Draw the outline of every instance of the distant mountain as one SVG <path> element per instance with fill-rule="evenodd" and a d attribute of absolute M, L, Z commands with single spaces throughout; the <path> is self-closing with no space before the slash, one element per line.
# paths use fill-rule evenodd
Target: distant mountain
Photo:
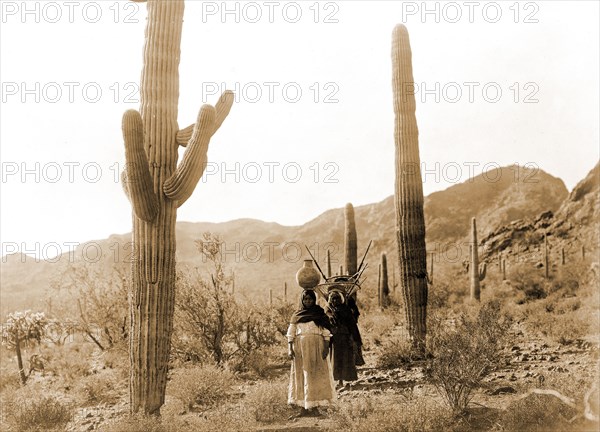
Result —
<path fill-rule="evenodd" d="M 541 262 L 543 250 L 544 237 L 547 235 L 550 251 L 553 256 L 553 262 L 562 261 L 562 252 L 566 253 L 566 258 L 573 255 L 580 256 L 587 250 L 588 254 L 597 256 L 600 236 L 600 164 L 597 164 L 583 180 L 579 182 L 555 212 L 549 209 L 533 217 L 520 219 L 509 224 L 501 225 L 480 240 L 484 251 L 484 258 L 492 258 L 501 252 L 508 258 L 530 261 Z"/>
<path fill-rule="evenodd" d="M 343 262 L 344 236 L 344 208 L 330 209 L 302 226 L 284 226 L 252 219 L 240 219 L 222 223 L 177 222 L 177 260 L 179 266 L 203 267 L 203 263 L 194 243 L 206 230 L 218 234 L 225 241 L 224 258 L 226 268 L 235 273 L 236 293 L 251 295 L 255 300 L 265 301 L 271 288 L 275 297 L 283 296 L 283 284 L 287 281 L 289 294 L 295 296 L 298 292 L 294 278 L 302 259 L 309 258 L 304 245 L 309 247 L 325 272 L 326 249 L 331 251 L 333 274 Z M 567 216 L 573 213 L 583 217 L 587 207 L 587 190 L 594 185 L 577 188 L 569 195 L 563 181 L 540 170 L 521 168 L 517 171 L 513 166 L 493 170 L 442 191 L 433 193 L 425 198 L 425 212 L 428 250 L 439 250 L 441 245 L 466 240 L 471 217 L 477 217 L 480 238 L 487 238 L 500 227 L 520 219 L 529 219 L 548 211 Z M 24 307 L 37 307 L 44 295 L 44 291 L 63 269 L 68 260 L 64 258 L 57 263 L 37 262 L 30 257 L 12 256 L 1 263 L 2 289 L 0 293 L 1 312 Z M 369 240 L 374 240 L 368 256 L 367 283 L 376 283 L 380 253 L 386 252 L 392 265 L 396 262 L 396 248 L 394 197 L 390 196 L 381 202 L 355 207 L 355 219 L 357 227 L 359 256 L 363 255 Z M 105 266 L 108 272 L 113 265 L 128 266 L 131 253 L 131 234 L 122 234 L 81 245 L 74 255 L 81 259 L 84 249 L 88 252 L 102 251 L 103 256 L 97 265 Z M 565 199 L 578 203 L 566 207 Z M 588 225 L 594 225 L 591 220 L 586 219 Z"/>

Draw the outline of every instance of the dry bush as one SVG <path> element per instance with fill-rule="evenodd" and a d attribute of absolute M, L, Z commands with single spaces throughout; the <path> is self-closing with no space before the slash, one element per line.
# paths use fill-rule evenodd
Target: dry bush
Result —
<path fill-rule="evenodd" d="M 333 416 L 336 425 L 328 430 L 335 431 L 360 432 L 421 432 L 450 430 L 453 424 L 452 413 L 434 400 L 424 397 L 418 397 L 407 399 L 400 397 L 388 399 L 379 398 L 345 401 Z"/>
<path fill-rule="evenodd" d="M 72 418 L 74 414 L 74 406 L 56 395 L 48 395 L 46 390 L 34 385 L 15 390 L 3 400 L 3 419 L 9 427 L 17 431 L 34 431 L 38 432 L 54 430 L 63 430 L 66 425 Z"/>
<path fill-rule="evenodd" d="M 519 399 L 511 403 L 503 413 L 498 421 L 502 429 L 506 431 L 533 432 L 560 432 L 568 430 L 572 430 L 572 425 L 567 421 L 576 415 L 576 411 L 553 396 L 536 394 L 532 394 L 524 398 Z"/>
<path fill-rule="evenodd" d="M 58 376 L 64 389 L 69 390 L 76 387 L 79 381 L 84 377 L 92 374 L 91 358 L 94 347 L 90 342 L 83 342 L 79 343 L 72 343 L 44 350 L 44 356 L 47 360 L 45 366 L 46 371 L 56 376 Z"/>
<path fill-rule="evenodd" d="M 383 349 L 377 361 L 377 367 L 387 369 L 399 368 L 409 363 L 413 360 L 413 351 L 410 342 L 405 338 L 395 337 L 387 340 L 384 344 Z"/>
<path fill-rule="evenodd" d="M 363 341 L 363 345 L 366 350 L 371 349 L 370 344 L 379 345 L 387 338 L 396 325 L 398 325 L 398 319 L 397 314 L 375 311 L 369 312 L 371 313 L 361 315 L 358 323 Z"/>
<path fill-rule="evenodd" d="M 257 384 L 250 389 L 241 403 L 252 418 L 258 422 L 263 423 L 272 423 L 286 420 L 293 412 L 287 403 L 288 383 L 287 382 L 265 382 Z"/>
<path fill-rule="evenodd" d="M 137 415 L 133 415 L 120 418 L 103 426 L 103 432 L 110 432 L 172 432 L 181 430 L 183 429 L 174 429 L 172 419 L 152 416 Z"/>
<path fill-rule="evenodd" d="M 121 395 L 127 393 L 127 387 L 124 381 L 120 382 L 115 372 L 109 370 L 83 377 L 76 386 L 75 393 L 79 402 L 82 406 L 100 404 L 100 403 L 113 404 L 117 402 L 121 397 Z"/>
<path fill-rule="evenodd" d="M 216 366 L 210 365 L 205 365 L 200 367 L 180 368 L 175 370 L 167 386 L 167 394 L 171 395 L 182 401 L 186 410 L 191 411 L 196 405 L 206 408 L 213 406 L 222 402 L 227 399 L 232 387 L 235 382 L 233 374 Z"/>
<path fill-rule="evenodd" d="M 568 345 L 582 338 L 588 334 L 591 324 L 590 320 L 577 311 L 573 311 L 559 314 L 548 312 L 545 307 L 538 307 L 534 313 L 530 311 L 527 320 L 527 325 L 534 331 L 538 333 L 551 342 L 555 342 L 564 345 Z"/>
<path fill-rule="evenodd" d="M 492 371 L 499 366 L 500 352 L 503 346 L 505 336 L 511 324 L 511 319 L 501 313 L 499 305 L 496 301 L 481 305 L 477 313 L 466 311 L 461 312 L 453 321 L 439 321 L 430 328 L 428 344 L 432 357 L 428 362 L 426 374 L 450 407 L 458 415 L 465 411 L 474 394 L 474 390 L 481 385 L 483 379 Z"/>

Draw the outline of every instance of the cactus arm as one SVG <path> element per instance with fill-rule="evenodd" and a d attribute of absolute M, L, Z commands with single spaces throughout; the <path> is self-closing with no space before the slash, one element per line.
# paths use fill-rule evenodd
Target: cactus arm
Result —
<path fill-rule="evenodd" d="M 479 271 L 479 281 L 483 281 L 485 278 L 486 277 L 487 265 L 488 264 L 484 263 L 480 266 Z"/>
<path fill-rule="evenodd" d="M 127 171 L 125 167 L 122 171 L 120 176 L 121 182 L 122 187 L 125 194 L 129 201 L 131 202 L 130 194 L 128 184 Z"/>
<path fill-rule="evenodd" d="M 206 166 L 206 156 L 215 120 L 215 109 L 210 105 L 203 105 L 199 113 L 198 117 L 189 145 L 184 154 L 183 159 L 173 174 L 163 185 L 163 191 L 167 197 L 178 202 L 178 206 L 187 200 L 191 195 L 202 175 Z"/>
<path fill-rule="evenodd" d="M 158 213 L 158 200 L 154 192 L 153 183 L 149 168 L 147 155 L 144 149 L 144 143 L 143 124 L 141 116 L 136 110 L 129 110 L 124 113 L 122 123 L 122 128 L 125 145 L 126 166 L 125 171 L 125 175 L 122 175 L 123 185 L 131 202 L 136 216 L 141 219 L 148 222 L 152 221 Z"/>
<path fill-rule="evenodd" d="M 214 127 L 211 136 L 218 130 L 229 113 L 234 100 L 234 96 L 233 91 L 227 90 L 221 96 L 215 107 L 216 113 Z M 177 132 L 176 140 L 179 145 L 186 147 L 192 136 L 195 124 L 193 124 Z"/>

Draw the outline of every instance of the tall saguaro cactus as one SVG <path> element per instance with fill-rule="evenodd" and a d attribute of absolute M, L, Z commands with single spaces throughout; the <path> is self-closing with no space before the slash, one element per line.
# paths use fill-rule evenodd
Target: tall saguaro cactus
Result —
<path fill-rule="evenodd" d="M 179 131 L 177 120 L 178 111 L 180 46 L 184 8 L 184 0 L 148 0 L 148 14 L 143 57 L 144 63 L 141 80 L 141 99 L 140 112 L 129 110 L 124 114 L 122 126 L 125 145 L 126 167 L 122 175 L 123 187 L 133 207 L 133 228 L 134 258 L 132 262 L 132 290 L 130 294 L 131 331 L 130 336 L 130 408 L 132 412 L 142 411 L 146 414 L 159 414 L 164 401 L 173 321 L 175 286 L 175 257 L 176 245 L 175 230 L 177 209 L 190 197 L 206 166 L 206 158 L 209 141 L 226 117 L 233 102 L 232 92 L 223 93 L 215 108 L 209 105 L 202 106 L 195 124 Z M 187 147 L 181 163 L 177 164 L 179 144 Z"/>
<path fill-rule="evenodd" d="M 396 26 L 393 32 L 392 57 L 395 124 L 395 162 L 396 166 L 395 185 L 395 206 L 400 282 L 403 294 L 409 336 L 411 340 L 413 351 L 418 354 L 424 354 L 426 338 L 427 281 L 427 263 L 425 239 L 425 225 L 423 207 L 424 202 L 418 143 L 418 128 L 415 114 L 416 106 L 414 94 L 415 89 L 412 70 L 412 56 L 407 28 L 401 24 Z"/>
<path fill-rule="evenodd" d="M 357 235 L 355 223 L 354 210 L 352 203 L 347 203 L 345 209 L 345 264 L 347 275 L 354 275 L 357 271 L 357 263 L 358 259 L 357 252 Z"/>
<path fill-rule="evenodd" d="M 483 263 L 483 267 L 479 265 L 477 233 L 476 222 L 476 218 L 473 217 L 471 221 L 471 246 L 470 250 L 471 254 L 470 273 L 471 277 L 470 290 L 470 296 L 472 300 L 480 301 L 480 281 L 485 280 L 487 266 Z"/>

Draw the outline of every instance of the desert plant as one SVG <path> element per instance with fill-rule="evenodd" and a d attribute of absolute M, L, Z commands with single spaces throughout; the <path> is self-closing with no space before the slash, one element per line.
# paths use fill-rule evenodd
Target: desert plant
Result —
<path fill-rule="evenodd" d="M 122 128 L 125 145 L 126 167 L 122 175 L 123 188 L 132 205 L 133 213 L 133 228 L 132 287 L 130 299 L 131 330 L 130 335 L 130 408 L 133 413 L 141 411 L 147 414 L 158 414 L 164 401 L 171 341 L 175 300 L 175 263 L 176 243 L 175 228 L 177 209 L 190 197 L 206 166 L 206 154 L 211 137 L 219 128 L 229 112 L 234 96 L 230 91 L 223 94 L 216 106 L 204 105 L 200 110 L 196 124 L 178 131 L 178 112 L 179 80 L 178 71 L 184 7 L 184 0 L 152 0 L 147 2 L 148 12 L 144 50 L 144 61 L 140 89 L 140 112 L 129 110 L 123 115 Z M 178 145 L 187 146 L 182 162 L 177 166 Z"/>
<path fill-rule="evenodd" d="M 476 218 L 471 218 L 471 245 L 470 249 L 471 253 L 470 272 L 471 273 L 470 278 L 471 283 L 470 286 L 470 294 L 471 300 L 480 301 L 480 282 L 485 279 L 487 266 L 484 262 L 481 267 L 479 263 Z"/>
<path fill-rule="evenodd" d="M 118 263 L 112 263 L 109 270 L 104 266 L 100 266 L 95 263 L 83 262 L 76 262 L 68 264 L 61 274 L 59 280 L 55 283 L 54 290 L 59 291 L 64 290 L 68 292 L 77 308 L 78 322 L 71 327 L 61 328 L 62 324 L 56 321 L 51 324 L 54 331 L 54 339 L 69 336 L 69 330 L 75 329 L 82 332 L 102 351 L 110 349 L 118 345 L 125 346 L 128 334 L 128 321 L 127 294 L 128 286 L 126 274 Z M 64 318 L 63 323 L 69 324 L 68 320 Z M 70 313 L 66 310 L 62 315 Z"/>
<path fill-rule="evenodd" d="M 287 392 L 288 382 L 272 382 L 271 381 L 258 383 L 249 390 L 244 399 L 244 404 L 250 412 L 250 414 L 257 422 L 264 423 L 272 423 L 285 420 L 290 415 L 291 411 L 287 403 Z"/>
<path fill-rule="evenodd" d="M 68 422 L 72 419 L 74 412 L 73 406 L 60 400 L 55 396 L 44 396 L 38 395 L 17 396 L 16 400 L 12 401 L 5 407 L 7 423 L 15 428 L 19 431 L 44 431 L 64 429 Z"/>
<path fill-rule="evenodd" d="M 347 203 L 345 209 L 345 261 L 346 273 L 353 276 L 357 271 L 358 260 L 357 251 L 357 234 L 355 222 L 355 218 L 353 205 L 351 203 Z"/>
<path fill-rule="evenodd" d="M 169 394 L 182 401 L 184 408 L 188 411 L 193 410 L 196 405 L 206 408 L 214 406 L 221 403 L 228 398 L 229 394 L 234 383 L 234 377 L 232 373 L 228 371 L 213 365 L 204 365 L 200 367 L 182 368 L 174 370 L 167 389 Z"/>
<path fill-rule="evenodd" d="M 21 381 L 23 385 L 27 382 L 28 375 L 25 374 L 22 357 L 22 346 L 34 340 L 39 344 L 44 333 L 44 329 L 47 322 L 44 312 L 33 313 L 30 309 L 25 311 L 9 313 L 6 322 L 2 329 L 2 344 L 11 349 L 14 349 L 17 356 L 17 364 Z"/>
<path fill-rule="evenodd" d="M 380 275 L 378 287 L 378 291 L 379 307 L 386 307 L 389 302 L 389 288 L 388 279 L 387 258 L 385 253 L 382 253 L 381 256 Z"/>
<path fill-rule="evenodd" d="M 113 371 L 108 370 L 95 374 L 88 375 L 77 382 L 75 392 L 78 396 L 78 401 L 84 405 L 91 405 L 103 403 L 110 405 L 114 405 L 120 398 L 122 391 L 126 390 L 126 386 L 122 385 L 118 382 L 118 378 Z"/>
<path fill-rule="evenodd" d="M 383 348 L 376 365 L 381 368 L 389 369 L 401 367 L 409 363 L 413 360 L 413 353 L 409 342 L 404 338 L 392 338 L 385 341 Z"/>
<path fill-rule="evenodd" d="M 452 320 L 455 326 L 448 325 L 452 322 L 446 318 L 446 325 L 436 325 L 431 332 L 429 345 L 432 357 L 428 362 L 427 375 L 452 410 L 458 414 L 464 412 L 472 398 L 475 390 L 489 373 L 499 366 L 500 358 L 499 354 L 507 331 L 511 324 L 511 319 L 501 313 L 499 302 L 491 302 L 482 305 L 475 317 L 464 311 Z"/>
<path fill-rule="evenodd" d="M 334 431 L 365 432 L 435 432 L 445 430 L 451 430 L 455 423 L 449 410 L 430 398 L 422 396 L 407 398 L 397 395 L 394 399 L 374 398 L 370 400 L 351 400 L 343 403 L 334 415 L 335 423 L 327 430 Z"/>
<path fill-rule="evenodd" d="M 420 166 L 417 123 L 415 113 L 416 108 L 410 43 L 407 28 L 403 25 L 397 25 L 394 30 L 392 52 L 395 125 L 396 172 L 395 177 L 395 205 L 400 283 L 402 288 L 409 335 L 415 351 L 424 355 L 426 339 L 427 286 L 427 268 L 423 206 L 424 202 Z"/>

